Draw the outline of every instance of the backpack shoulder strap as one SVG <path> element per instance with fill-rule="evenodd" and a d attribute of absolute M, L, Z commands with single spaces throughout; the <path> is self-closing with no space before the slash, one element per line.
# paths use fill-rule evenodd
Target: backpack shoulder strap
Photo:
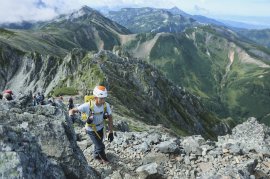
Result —
<path fill-rule="evenodd" d="M 94 112 L 94 101 L 90 100 L 89 103 L 90 103 L 89 108 L 90 106 L 90 112 Z"/>
<path fill-rule="evenodd" d="M 107 111 L 107 103 L 105 101 L 104 106 L 104 113 L 108 112 Z"/>

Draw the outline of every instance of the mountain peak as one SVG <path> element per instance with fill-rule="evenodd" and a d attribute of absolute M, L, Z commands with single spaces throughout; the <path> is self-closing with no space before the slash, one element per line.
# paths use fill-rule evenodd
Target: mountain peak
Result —
<path fill-rule="evenodd" d="M 81 6 L 83 7 L 76 12 L 80 12 L 87 13 L 91 13 L 96 10 L 93 9 L 91 8 L 90 7 L 85 5 L 86 6 Z"/>
<path fill-rule="evenodd" d="M 180 9 L 177 7 L 175 6 L 170 9 L 168 9 L 168 11 L 175 15 L 179 15 L 188 16 L 190 15 Z"/>
<path fill-rule="evenodd" d="M 170 9 L 172 10 L 181 10 L 176 6 L 175 6 Z"/>
<path fill-rule="evenodd" d="M 74 19 L 72 18 L 77 18 L 85 15 L 89 15 L 93 13 L 96 13 L 97 11 L 87 6 L 83 6 L 82 8 L 78 10 L 73 12 L 72 14 L 71 12 L 70 18 Z"/>
<path fill-rule="evenodd" d="M 99 12 L 87 6 L 84 6 L 78 10 L 76 10 L 68 14 L 64 14 L 59 16 L 59 17 L 52 20 L 52 22 L 59 22 L 67 20 L 71 21 L 75 21 L 74 20 L 84 16 L 89 16 L 93 14 L 97 13 Z"/>

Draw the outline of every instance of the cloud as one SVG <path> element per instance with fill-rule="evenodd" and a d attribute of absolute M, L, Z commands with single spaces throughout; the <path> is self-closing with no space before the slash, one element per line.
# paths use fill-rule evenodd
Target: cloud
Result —
<path fill-rule="evenodd" d="M 11 22 L 20 22 L 24 20 L 27 21 L 48 20 L 53 18 L 60 14 L 67 13 L 68 13 L 83 6 L 86 2 L 86 1 L 79 0 L 79 4 L 76 0 L 20 0 L 7 0 L 9 1 L 5 1 L 1 2 L 0 11 L 0 23 Z"/>
<path fill-rule="evenodd" d="M 49 19 L 56 16 L 57 14 L 53 8 L 45 6 L 44 4 L 40 3 L 37 2 L 39 1 L 29 0 L 24 0 L 23 3 L 19 0 L 8 0 L 10 1 L 5 1 L 1 2 L 0 11 L 0 22 L 19 22 L 23 20 L 44 20 Z"/>
<path fill-rule="evenodd" d="M 48 20 L 53 18 L 60 14 L 69 13 L 85 5 L 95 8 L 102 7 L 116 8 L 123 7 L 147 7 L 166 8 L 170 8 L 176 6 L 181 9 L 188 13 L 195 14 L 209 15 L 214 13 L 215 17 L 217 14 L 232 15 L 248 15 L 246 14 L 261 16 L 269 16 L 269 0 L 240 0 L 236 1 L 232 0 L 223 1 L 211 0 L 188 0 L 190 1 L 182 0 L 123 0 L 2 0 L 0 7 L 0 23 L 7 22 L 15 22 L 35 20 Z M 255 3 L 258 1 L 259 3 Z"/>
<path fill-rule="evenodd" d="M 204 8 L 200 7 L 197 5 L 195 5 L 194 8 L 195 12 L 197 12 L 199 14 L 209 14 L 210 12 L 210 11 Z"/>
<path fill-rule="evenodd" d="M 1 2 L 0 11 L 0 23 L 7 22 L 19 22 L 25 20 L 25 21 L 38 20 L 48 20 L 53 18 L 60 14 L 67 13 L 78 9 L 84 5 L 87 5 L 94 8 L 102 6 L 115 7 L 143 7 L 147 6 L 152 7 L 166 8 L 170 7 L 175 6 L 178 1 L 179 4 L 179 0 L 158 0 L 154 1 L 150 0 L 149 1 L 141 0 L 90 0 L 92 1 L 86 0 L 22 0 L 10 0 Z"/>

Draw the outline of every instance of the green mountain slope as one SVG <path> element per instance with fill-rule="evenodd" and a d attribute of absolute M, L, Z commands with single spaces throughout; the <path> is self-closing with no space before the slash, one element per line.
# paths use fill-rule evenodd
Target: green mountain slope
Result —
<path fill-rule="evenodd" d="M 172 33 L 146 34 L 141 34 L 126 43 L 123 48 L 123 54 L 127 54 L 141 58 L 145 58 L 148 62 L 154 65 L 163 71 L 167 77 L 177 84 L 185 87 L 191 92 L 201 97 L 203 101 L 210 110 L 214 111 L 221 117 L 226 117 L 230 116 L 239 120 L 250 116 L 254 116 L 265 122 L 269 120 L 269 110 L 270 104 L 269 91 L 270 87 L 269 76 L 270 68 L 269 64 L 270 54 L 267 49 L 240 40 L 238 36 L 233 32 L 223 28 L 204 26 L 206 27 L 195 28 L 187 30 L 183 33 L 171 34 Z"/>

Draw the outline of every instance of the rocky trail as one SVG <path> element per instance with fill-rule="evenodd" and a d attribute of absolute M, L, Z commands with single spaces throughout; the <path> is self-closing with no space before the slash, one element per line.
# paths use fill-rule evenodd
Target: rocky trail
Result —
<path fill-rule="evenodd" d="M 217 141 L 206 140 L 199 135 L 187 136 L 188 137 L 173 136 L 168 133 L 164 132 L 161 126 L 155 126 L 144 132 L 130 132 L 127 123 L 115 117 L 115 138 L 113 142 L 105 141 L 106 148 L 106 152 L 110 161 L 110 164 L 101 164 L 92 158 L 93 145 L 85 133 L 80 123 L 71 124 L 64 106 L 59 100 L 56 107 L 47 105 L 45 106 L 30 106 L 31 96 L 19 96 L 15 101 L 0 101 L 0 177 L 5 178 L 116 178 L 198 178 L 204 179 L 209 178 L 270 178 L 270 129 L 263 124 L 259 124 L 255 118 L 250 118 L 245 122 L 235 127 L 230 134 L 223 136 L 219 136 Z"/>
<path fill-rule="evenodd" d="M 87 159 L 89 165 L 95 168 L 101 174 L 102 178 L 181 178 L 270 178 L 270 173 L 269 130 L 257 122 L 255 118 L 251 118 L 247 121 L 233 129 L 233 135 L 220 136 L 216 142 L 204 139 L 198 135 L 183 137 L 174 137 L 167 134 L 157 132 L 160 130 L 152 130 L 145 132 L 115 132 L 115 139 L 112 143 L 106 142 L 107 155 L 111 163 L 107 165 L 102 164 L 92 159 L 91 153 L 92 149 L 91 143 L 81 130 L 77 130 L 79 137 L 78 145 L 82 150 Z"/>

